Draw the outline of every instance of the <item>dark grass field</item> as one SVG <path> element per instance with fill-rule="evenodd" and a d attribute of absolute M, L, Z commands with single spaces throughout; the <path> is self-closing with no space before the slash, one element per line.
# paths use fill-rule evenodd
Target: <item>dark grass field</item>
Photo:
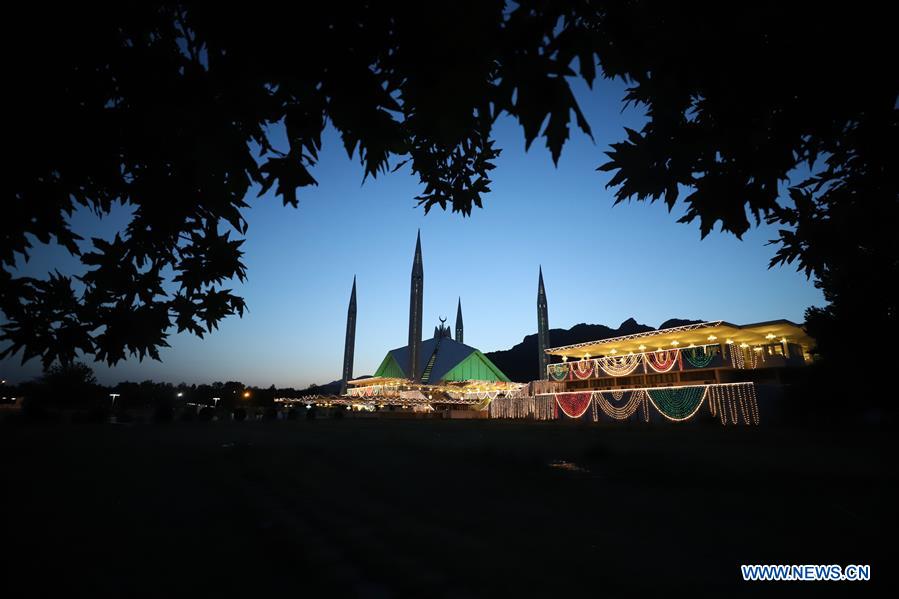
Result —
<path fill-rule="evenodd" d="M 786 430 L 673 426 L 624 428 L 508 421 L 398 421 L 346 419 L 288 422 L 8 426 L 0 428 L 3 473 L 2 596 L 85 596 L 353 596 L 390 597 L 625 596 L 769 594 L 772 590 L 861 595 L 896 579 L 888 559 L 894 552 L 897 498 L 892 436 L 885 432 L 801 432 Z M 871 564 L 873 583 L 742 583 L 740 563 Z"/>

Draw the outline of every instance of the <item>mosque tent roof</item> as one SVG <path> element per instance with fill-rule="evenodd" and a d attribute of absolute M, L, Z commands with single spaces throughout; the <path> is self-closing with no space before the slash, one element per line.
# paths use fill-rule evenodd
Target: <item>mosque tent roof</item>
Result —
<path fill-rule="evenodd" d="M 423 383 L 433 384 L 440 382 L 476 380 L 509 382 L 508 377 L 481 352 L 477 349 L 456 341 L 448 337 L 438 338 L 422 340 L 419 356 L 418 372 L 423 373 L 436 350 L 436 355 L 429 376 Z M 373 376 L 377 377 L 410 378 L 407 371 L 410 359 L 410 346 L 403 346 L 389 351 Z"/>

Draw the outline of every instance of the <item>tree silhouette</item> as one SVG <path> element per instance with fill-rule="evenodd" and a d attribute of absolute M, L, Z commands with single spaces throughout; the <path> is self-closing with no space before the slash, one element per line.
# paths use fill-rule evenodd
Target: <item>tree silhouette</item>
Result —
<path fill-rule="evenodd" d="M 89 405 L 105 399 L 104 405 L 110 400 L 104 396 L 104 390 L 98 384 L 92 368 L 84 363 L 75 362 L 71 363 L 55 363 L 44 369 L 43 374 L 27 392 L 31 408 L 39 407 L 59 406 L 70 407 Z"/>
<path fill-rule="evenodd" d="M 53 364 L 45 370 L 41 378 L 43 383 L 59 389 L 67 389 L 89 387 L 97 385 L 97 381 L 92 368 L 85 364 L 78 362 L 68 364 Z"/>
<path fill-rule="evenodd" d="M 225 316 L 244 313 L 245 301 L 224 286 L 245 276 L 241 245 L 248 226 L 241 213 L 251 190 L 275 190 L 285 205 L 297 206 L 299 189 L 316 184 L 313 174 L 326 121 L 340 133 L 345 149 L 372 178 L 407 165 L 421 180 L 420 206 L 469 213 L 489 190 L 491 168 L 499 152 L 490 136 L 496 117 L 508 113 L 522 125 L 527 148 L 540 136 L 557 162 L 573 122 L 584 134 L 593 135 L 568 85 L 571 78 L 621 77 L 630 84 L 625 100 L 645 107 L 649 123 L 614 145 L 602 170 L 612 171 L 618 199 L 663 200 L 672 209 L 683 192 L 687 223 L 698 218 L 703 236 L 716 225 L 739 236 L 761 218 L 782 226 L 774 263 L 794 262 L 815 278 L 832 304 L 809 320 L 851 328 L 857 306 L 895 330 L 896 303 L 872 277 L 896 280 L 896 236 L 883 234 L 896 222 L 896 79 L 887 9 L 825 10 L 818 5 L 758 2 L 719 7 L 648 2 L 470 0 L 447 3 L 308 3 L 294 16 L 280 3 L 255 2 L 251 11 L 209 3 L 156 2 L 9 8 L 3 51 L 7 60 L 6 159 L 0 239 L 4 356 L 21 352 L 24 359 L 71 362 L 79 352 L 113 364 L 129 355 L 156 357 L 171 330 L 210 333 Z M 80 258 L 87 271 L 76 280 L 53 272 L 44 280 L 14 276 L 17 257 L 28 257 L 32 239 L 58 243 Z M 94 239 L 85 251 L 66 220 L 78 206 L 105 215 L 120 204 L 134 212 L 126 231 L 111 240 Z M 282 152 L 269 142 L 268 125 L 283 124 L 290 147 Z M 808 180 L 782 193 L 788 174 L 804 163 L 811 172 Z"/>

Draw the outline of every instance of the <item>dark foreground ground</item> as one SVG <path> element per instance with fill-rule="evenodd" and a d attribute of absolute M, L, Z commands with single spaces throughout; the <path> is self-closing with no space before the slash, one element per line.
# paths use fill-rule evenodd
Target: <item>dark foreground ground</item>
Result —
<path fill-rule="evenodd" d="M 343 421 L 12 426 L 0 427 L 3 474 L 0 596 L 100 596 L 321 596 L 325 595 L 431 597 L 735 595 L 790 591 L 866 594 L 897 576 L 887 557 L 894 553 L 897 512 L 896 470 L 892 462 L 893 438 L 886 432 L 813 433 L 782 430 L 685 427 L 598 428 L 556 423 L 481 421 Z M 871 564 L 874 583 L 741 583 L 740 563 Z"/>

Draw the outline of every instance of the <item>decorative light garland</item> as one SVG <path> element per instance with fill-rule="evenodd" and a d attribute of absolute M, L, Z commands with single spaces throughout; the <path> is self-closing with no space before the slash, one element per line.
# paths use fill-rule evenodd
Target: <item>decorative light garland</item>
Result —
<path fill-rule="evenodd" d="M 759 415 L 757 399 L 754 383 L 737 383 L 732 384 L 710 386 L 708 390 L 709 407 L 712 417 L 718 416 L 723 425 L 727 425 L 729 414 L 731 424 L 739 424 L 737 408 L 743 417 L 743 423 L 747 425 L 759 425 Z"/>
<path fill-rule="evenodd" d="M 614 349 L 609 355 L 593 359 L 586 356 L 577 361 L 552 364 L 548 365 L 547 372 L 550 379 L 560 382 L 567 380 L 583 380 L 593 377 L 600 377 L 603 373 L 609 376 L 618 377 L 631 375 L 642 363 L 644 367 L 643 372 L 665 373 L 675 370 L 684 371 L 684 360 L 695 369 L 708 368 L 718 354 L 725 360 L 729 359 L 721 352 L 719 343 L 708 343 L 697 346 L 692 344 L 684 348 L 662 349 L 646 352 L 644 346 L 640 346 L 641 352 L 618 355 Z M 743 350 L 749 346 L 744 343 L 742 349 L 735 345 L 732 340 L 728 340 L 731 362 L 736 369 L 756 368 L 765 361 L 764 351 L 759 347 L 753 347 L 754 352 L 748 362 Z M 563 356 L 564 361 L 568 356 Z"/>
<path fill-rule="evenodd" d="M 759 367 L 759 365 L 765 363 L 765 353 L 762 347 L 754 347 L 750 354 L 750 368 L 755 369 Z"/>
<path fill-rule="evenodd" d="M 564 414 L 570 418 L 580 418 L 587 410 L 590 406 L 592 398 L 592 392 L 583 392 L 585 393 L 561 394 L 555 394 L 556 402 Z"/>
<path fill-rule="evenodd" d="M 489 404 L 488 411 L 490 418 L 529 418 L 537 420 L 550 420 L 555 418 L 555 399 L 550 395 L 541 395 L 516 399 L 510 398 L 498 398 Z"/>
<path fill-rule="evenodd" d="M 606 394 L 610 395 L 613 400 L 619 401 L 625 396 L 625 391 L 614 391 L 610 392 L 598 391 L 594 392 L 593 397 L 594 403 L 599 406 L 603 413 L 616 420 L 625 420 L 630 417 L 636 412 L 638 408 L 643 407 L 645 420 L 648 422 L 648 411 L 646 403 L 646 392 L 642 390 L 632 390 L 628 401 L 623 405 L 619 406 L 613 405 L 611 401 L 606 397 Z M 598 420 L 595 416 L 593 420 Z"/>
<path fill-rule="evenodd" d="M 549 374 L 552 379 L 556 381 L 563 381 L 569 377 L 569 365 L 566 363 L 559 363 L 555 364 L 548 365 Z"/>
<path fill-rule="evenodd" d="M 399 392 L 399 385 L 371 385 L 369 386 L 351 388 L 347 390 L 346 395 L 352 397 L 371 397 L 376 395 L 381 396 L 398 396 Z"/>
<path fill-rule="evenodd" d="M 711 363 L 715 355 L 713 351 L 707 351 L 704 345 L 699 352 L 700 348 L 693 347 L 682 351 L 682 355 L 691 366 L 695 368 L 705 368 Z"/>
<path fill-rule="evenodd" d="M 672 349 L 653 352 L 644 354 L 645 360 L 651 369 L 658 373 L 668 373 L 678 363 L 680 355 L 680 349 Z"/>
<path fill-rule="evenodd" d="M 569 368 L 575 378 L 581 380 L 587 379 L 593 375 L 595 368 L 595 360 L 580 360 L 580 361 L 569 363 Z"/>
<path fill-rule="evenodd" d="M 641 354 L 629 354 L 621 356 L 610 356 L 597 359 L 597 363 L 602 371 L 611 376 L 617 377 L 626 376 L 634 372 L 641 363 Z"/>
<path fill-rule="evenodd" d="M 642 408 L 643 421 L 650 422 L 649 409 L 650 403 L 667 420 L 679 422 L 691 419 L 698 413 L 704 400 L 708 400 L 711 415 L 720 419 L 723 425 L 741 423 L 759 425 L 759 413 L 754 383 L 745 382 L 702 385 L 636 388 L 624 390 L 609 390 L 582 392 L 565 392 L 533 396 L 511 397 L 498 397 L 486 406 L 491 418 L 530 418 L 540 420 L 557 419 L 560 411 L 570 418 L 581 418 L 588 410 L 592 410 L 592 421 L 600 421 L 600 412 L 614 420 L 621 421 L 631 417 Z"/>
<path fill-rule="evenodd" d="M 649 399 L 662 416 L 671 421 L 684 421 L 694 416 L 701 406 L 708 390 L 707 386 L 700 387 L 675 387 L 652 389 L 646 391 Z"/>
<path fill-rule="evenodd" d="M 737 369 L 746 369 L 745 358 L 742 348 L 736 347 L 731 341 L 728 346 L 733 367 Z"/>

